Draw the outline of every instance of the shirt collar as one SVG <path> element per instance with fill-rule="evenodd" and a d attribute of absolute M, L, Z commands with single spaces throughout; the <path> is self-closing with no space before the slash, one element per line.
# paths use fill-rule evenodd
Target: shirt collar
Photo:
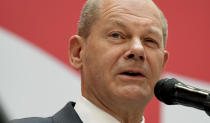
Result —
<path fill-rule="evenodd" d="M 89 101 L 85 98 L 84 97 L 80 97 L 78 101 L 77 101 L 75 106 L 74 108 L 81 119 L 84 123 L 100 123 L 98 122 L 103 123 L 119 123 L 121 122 L 106 112 L 99 108 L 95 105 Z M 141 123 L 144 123 L 144 116 L 143 119 Z"/>

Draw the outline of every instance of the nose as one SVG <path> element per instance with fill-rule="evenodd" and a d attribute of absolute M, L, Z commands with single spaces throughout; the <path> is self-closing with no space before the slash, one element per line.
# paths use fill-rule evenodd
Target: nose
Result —
<path fill-rule="evenodd" d="M 139 40 L 141 39 L 134 39 L 130 42 L 129 46 L 129 50 L 125 53 L 125 59 L 128 59 L 126 60 L 131 59 L 144 61 L 145 59 L 145 50 L 143 45 L 141 41 Z"/>

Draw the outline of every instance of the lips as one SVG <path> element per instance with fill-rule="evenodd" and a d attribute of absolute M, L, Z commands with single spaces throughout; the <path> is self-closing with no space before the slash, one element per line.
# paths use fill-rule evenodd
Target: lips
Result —
<path fill-rule="evenodd" d="M 133 70 L 125 70 L 119 74 L 122 75 L 130 77 L 144 77 L 146 76 L 142 73 L 144 72 L 140 72 L 142 71 L 131 69 Z"/>
<path fill-rule="evenodd" d="M 142 76 L 142 74 L 138 72 L 134 72 L 126 71 L 128 72 L 124 72 L 120 73 L 123 75 L 132 76 Z"/>

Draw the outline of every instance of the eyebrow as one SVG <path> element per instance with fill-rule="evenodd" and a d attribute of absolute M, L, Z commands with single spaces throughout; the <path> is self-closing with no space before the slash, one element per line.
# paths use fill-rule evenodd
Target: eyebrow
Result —
<path fill-rule="evenodd" d="M 112 19 L 108 22 L 111 24 L 116 25 L 123 28 L 127 28 L 127 27 L 124 23 L 119 20 L 113 19 Z"/>
<path fill-rule="evenodd" d="M 160 38 L 162 37 L 162 33 L 161 35 L 162 29 L 160 32 L 159 29 L 156 27 L 149 27 L 143 30 L 145 31 L 144 34 L 151 35 L 149 34 L 156 35 Z M 111 24 L 116 25 L 125 29 L 129 28 L 125 25 L 127 24 L 125 24 L 121 21 L 116 19 L 112 19 L 107 23 Z"/>
<path fill-rule="evenodd" d="M 147 28 L 145 31 L 145 33 L 151 35 L 149 34 L 156 35 L 160 38 L 163 38 L 161 32 L 163 31 L 160 30 L 159 32 L 159 29 L 155 27 L 149 27 L 151 28 Z"/>

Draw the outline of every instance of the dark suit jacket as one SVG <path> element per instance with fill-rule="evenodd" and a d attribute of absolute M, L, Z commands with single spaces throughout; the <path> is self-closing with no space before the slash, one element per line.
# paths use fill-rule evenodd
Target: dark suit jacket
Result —
<path fill-rule="evenodd" d="M 27 118 L 15 120 L 14 120 L 9 123 L 83 123 L 74 109 L 75 103 L 73 102 L 69 102 L 65 107 L 53 116 L 52 117 L 42 118 L 35 117 L 31 118 Z"/>

